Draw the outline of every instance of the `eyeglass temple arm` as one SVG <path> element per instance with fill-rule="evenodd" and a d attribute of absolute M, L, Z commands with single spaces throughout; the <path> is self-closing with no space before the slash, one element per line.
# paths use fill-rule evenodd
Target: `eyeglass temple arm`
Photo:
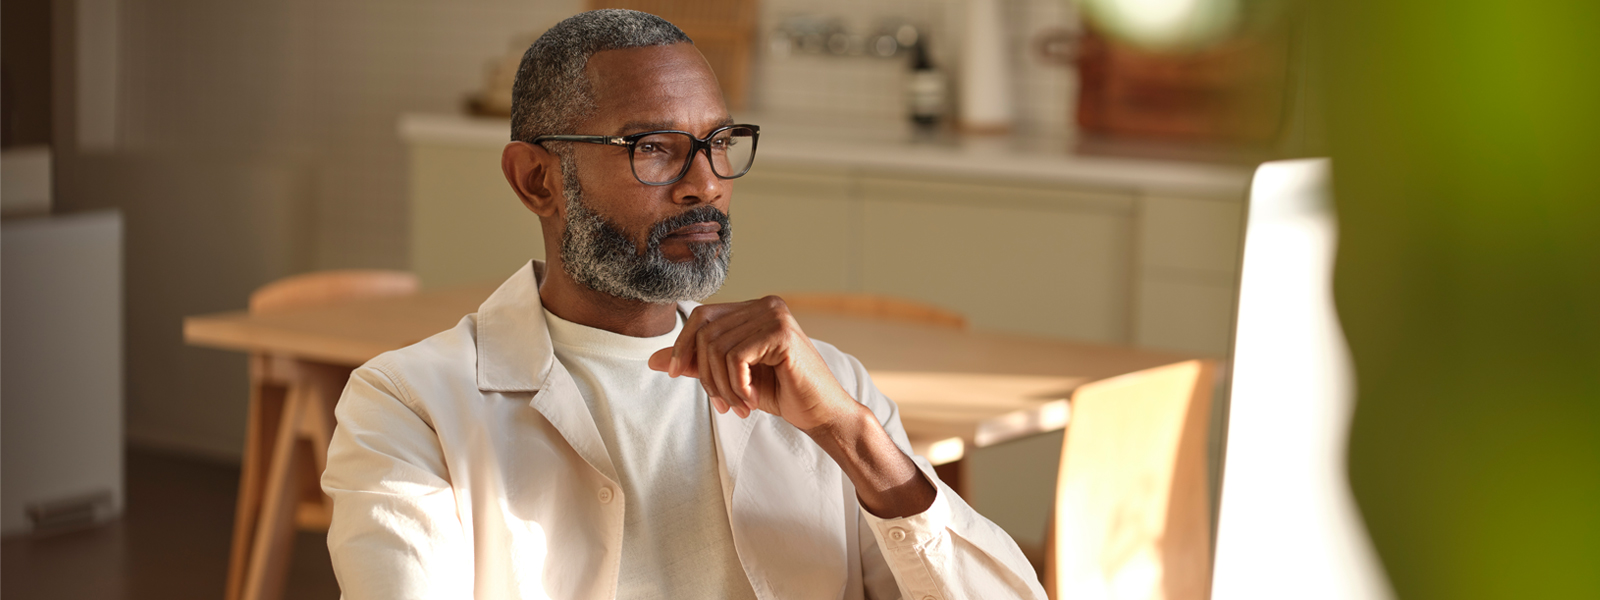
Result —
<path fill-rule="evenodd" d="M 537 144 L 546 141 L 572 142 L 624 146 L 629 146 L 630 144 L 624 137 L 612 136 L 566 135 L 545 135 L 534 138 L 531 142 Z"/>

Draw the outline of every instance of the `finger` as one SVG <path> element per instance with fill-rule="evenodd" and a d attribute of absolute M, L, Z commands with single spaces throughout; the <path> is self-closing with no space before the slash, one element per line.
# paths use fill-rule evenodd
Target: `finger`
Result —
<path fill-rule="evenodd" d="M 651 370 L 666 372 L 670 375 L 670 368 L 671 366 L 673 347 L 668 347 L 657 351 L 652 354 L 647 361 L 647 365 Z"/>
<path fill-rule="evenodd" d="M 742 406 L 747 411 L 751 408 L 748 402 L 732 388 L 726 350 L 740 342 L 737 333 L 740 328 L 737 324 L 730 327 L 727 322 L 734 319 L 730 316 L 720 321 L 712 327 L 703 328 L 700 335 L 702 344 L 706 350 L 705 368 L 710 372 L 710 380 L 716 391 L 716 395 L 732 406 Z"/>
<path fill-rule="evenodd" d="M 709 350 L 703 331 L 697 331 L 696 338 L 692 346 L 695 360 L 696 376 L 700 384 L 710 398 L 727 402 L 727 398 L 720 398 L 711 373 L 709 357 Z"/>
<path fill-rule="evenodd" d="M 725 357 L 728 349 L 737 345 L 748 332 L 748 325 L 752 320 L 752 313 L 747 310 L 733 310 L 701 328 L 697 337 L 697 345 L 706 351 L 702 354 L 703 365 L 710 374 L 709 381 L 712 385 L 713 394 L 721 399 L 731 407 L 741 409 L 741 414 L 748 414 L 754 407 L 734 389 L 731 383 L 729 368 Z"/>
<path fill-rule="evenodd" d="M 670 376 L 676 377 L 695 371 L 691 368 L 695 352 L 695 341 L 700 328 L 712 320 L 716 309 L 709 305 L 703 305 L 694 309 L 686 320 L 683 328 L 674 343 L 668 372 Z"/>
<path fill-rule="evenodd" d="M 719 347 L 727 348 L 723 358 L 728 377 L 727 386 L 731 393 L 751 409 L 759 408 L 760 398 L 752 386 L 750 372 L 751 368 L 762 359 L 770 345 L 764 337 L 770 329 L 770 325 L 758 319 L 751 319 L 731 329 L 718 338 Z"/>

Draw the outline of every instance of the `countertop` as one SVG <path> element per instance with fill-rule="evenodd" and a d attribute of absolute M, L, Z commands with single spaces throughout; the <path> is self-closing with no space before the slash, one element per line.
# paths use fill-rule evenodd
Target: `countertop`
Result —
<path fill-rule="evenodd" d="M 1169 194 L 1243 200 L 1253 170 L 1246 166 L 1170 160 L 1081 155 L 1073 151 L 1074 141 L 1067 137 L 966 136 L 945 132 L 926 134 L 906 125 L 876 121 L 848 121 L 750 113 L 736 116 L 737 121 L 762 126 L 757 168 L 764 164 L 914 176 L 995 179 L 1022 184 L 1065 185 L 1139 194 Z M 509 141 L 508 120 L 451 114 L 405 114 L 398 123 L 399 135 L 404 142 L 498 148 Z"/>

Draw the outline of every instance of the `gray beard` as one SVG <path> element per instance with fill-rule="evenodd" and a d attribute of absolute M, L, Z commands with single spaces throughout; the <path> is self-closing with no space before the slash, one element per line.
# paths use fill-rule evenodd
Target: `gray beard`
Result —
<path fill-rule="evenodd" d="M 731 255 L 731 228 L 727 214 L 709 205 L 703 205 L 657 223 L 651 228 L 644 253 L 638 254 L 636 244 L 617 227 L 590 209 L 583 200 L 575 166 L 569 161 L 564 161 L 563 180 L 567 211 L 560 251 L 564 269 L 578 283 L 596 291 L 616 297 L 656 304 L 703 300 L 716 292 L 726 279 Z M 660 242 L 672 231 L 699 222 L 719 222 L 719 242 L 690 244 L 692 259 L 679 263 L 667 259 L 660 250 Z"/>

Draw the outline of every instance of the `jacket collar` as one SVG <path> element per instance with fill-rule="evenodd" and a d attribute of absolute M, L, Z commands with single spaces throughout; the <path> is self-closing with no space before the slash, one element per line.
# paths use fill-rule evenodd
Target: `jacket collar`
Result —
<path fill-rule="evenodd" d="M 533 259 L 505 282 L 480 306 L 476 319 L 477 385 L 484 392 L 537 392 L 529 403 L 549 420 L 586 461 L 615 482 L 616 473 L 590 413 L 570 375 L 555 358 L 538 291 L 545 274 L 546 264 Z M 731 496 L 755 419 L 742 419 L 730 411 L 714 417 L 715 432 L 719 453 L 723 461 L 724 489 Z M 679 311 L 686 318 L 700 303 L 679 302 Z"/>
<path fill-rule="evenodd" d="M 506 281 L 479 307 L 476 320 L 477 382 L 479 390 L 493 392 L 533 392 L 546 388 L 557 367 L 538 289 L 545 276 L 546 263 L 540 260 L 532 260 Z M 678 302 L 678 311 L 686 318 L 700 304 L 692 301 Z"/>
<path fill-rule="evenodd" d="M 590 413 L 570 375 L 555 358 L 538 291 L 545 272 L 545 263 L 536 260 L 530 262 L 504 283 L 480 306 L 476 321 L 477 349 L 477 383 L 480 390 L 486 392 L 519 393 L 535 392 L 529 402 L 529 406 L 539 411 L 577 453 L 590 465 L 614 484 L 618 482 L 617 472 Z"/>
<path fill-rule="evenodd" d="M 495 392 L 532 392 L 543 388 L 555 364 L 553 351 L 538 291 L 546 267 L 542 261 L 535 260 L 528 263 L 500 286 L 479 308 L 476 321 L 477 367 L 477 384 L 480 390 Z"/>

